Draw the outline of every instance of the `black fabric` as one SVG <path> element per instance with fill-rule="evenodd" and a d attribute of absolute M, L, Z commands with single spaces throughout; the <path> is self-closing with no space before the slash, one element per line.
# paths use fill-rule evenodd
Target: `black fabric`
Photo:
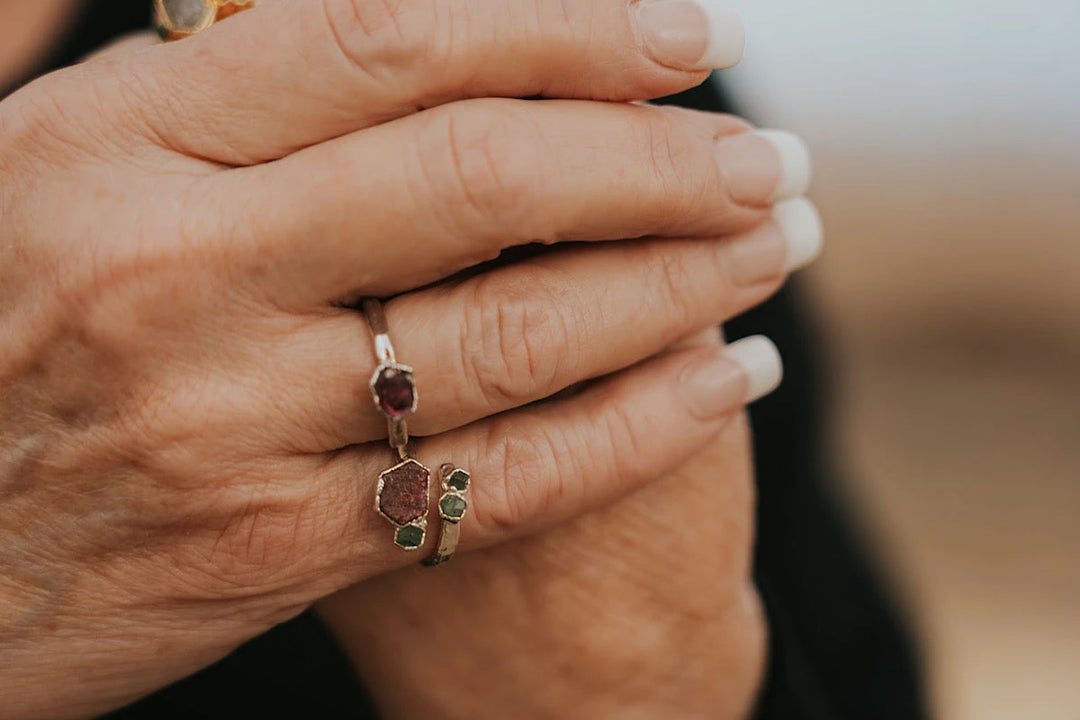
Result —
<path fill-rule="evenodd" d="M 800 308 L 797 284 L 726 326 L 729 339 L 762 332 L 775 340 L 786 357 L 787 377 L 782 389 L 753 408 L 759 491 L 756 574 L 766 605 L 771 631 L 770 663 L 757 714 L 759 720 L 918 720 L 925 717 L 918 669 L 906 631 L 882 590 L 832 491 L 833 470 L 823 456 L 823 419 L 828 377 L 822 372 L 814 337 Z M 376 714 L 332 637 L 309 612 L 245 645 L 225 660 L 108 717 L 114 720 L 169 719 L 224 720 L 247 717 L 376 718 Z M 44 70 L 66 65 L 119 34 L 148 26 L 150 0 L 95 0 L 89 3 Z M 702 86 L 667 101 L 708 110 L 723 110 L 729 105 L 712 86 Z"/>

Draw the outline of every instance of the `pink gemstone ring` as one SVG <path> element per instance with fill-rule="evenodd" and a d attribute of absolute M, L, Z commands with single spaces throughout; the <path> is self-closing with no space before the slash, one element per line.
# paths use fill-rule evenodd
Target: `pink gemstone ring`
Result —
<path fill-rule="evenodd" d="M 361 306 L 373 334 L 378 364 L 368 384 L 376 407 L 387 419 L 389 443 L 396 451 L 400 462 L 380 474 L 375 495 L 375 510 L 396 527 L 394 541 L 399 548 L 416 551 L 424 542 L 426 536 L 431 470 L 409 455 L 409 438 L 406 420 L 417 408 L 418 399 L 412 368 L 397 362 L 381 302 L 375 299 L 365 299 Z"/>
<path fill-rule="evenodd" d="M 418 396 L 412 368 L 397 362 L 381 303 L 374 299 L 364 299 L 362 308 L 374 335 L 375 351 L 379 363 L 372 376 L 369 385 L 375 406 L 387 419 L 390 445 L 399 451 L 400 458 L 404 460 L 407 456 L 408 433 L 406 419 L 415 412 L 418 404 Z"/>
<path fill-rule="evenodd" d="M 416 410 L 418 399 L 412 368 L 397 362 L 382 305 L 377 299 L 364 299 L 361 306 L 374 337 L 375 352 L 378 362 L 369 384 L 376 409 L 387 418 L 389 443 L 396 450 L 400 462 L 379 474 L 375 496 L 375 510 L 395 527 L 394 544 L 405 550 L 417 550 L 424 544 L 426 537 L 431 475 L 431 470 L 410 455 L 409 440 L 406 419 Z M 442 524 L 436 551 L 422 563 L 429 567 L 451 560 L 457 547 L 460 534 L 459 525 L 467 513 L 470 475 L 466 470 L 445 462 L 440 469 L 443 493 L 438 504 Z"/>

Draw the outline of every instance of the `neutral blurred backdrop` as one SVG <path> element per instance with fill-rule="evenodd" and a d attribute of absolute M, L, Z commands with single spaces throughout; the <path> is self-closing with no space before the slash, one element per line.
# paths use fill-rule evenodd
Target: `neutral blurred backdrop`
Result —
<path fill-rule="evenodd" d="M 719 76 L 745 111 L 759 123 L 799 131 L 811 144 L 817 161 L 814 193 L 829 228 L 827 255 L 808 276 L 809 300 L 826 340 L 836 401 L 832 428 L 846 495 L 918 633 L 928 670 L 934 716 L 946 720 L 1077 720 L 1080 716 L 1080 0 L 904 0 L 734 0 L 748 21 L 749 47 L 741 68 Z"/>

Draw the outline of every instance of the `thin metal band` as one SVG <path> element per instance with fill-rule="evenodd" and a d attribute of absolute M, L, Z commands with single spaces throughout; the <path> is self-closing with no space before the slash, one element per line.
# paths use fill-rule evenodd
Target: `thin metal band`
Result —
<path fill-rule="evenodd" d="M 467 496 L 470 480 L 467 472 L 449 463 L 441 465 L 440 472 L 444 492 L 439 502 L 440 516 L 442 521 L 437 549 L 430 557 L 421 562 L 424 566 L 433 567 L 449 561 L 455 553 L 460 537 L 460 522 L 464 518 L 468 504 Z M 450 500 L 459 503 L 460 511 L 451 516 L 447 511 L 451 509 L 445 505 Z M 450 484 L 457 482 L 456 486 Z"/>
<path fill-rule="evenodd" d="M 448 522 L 444 519 L 441 527 L 438 547 L 432 556 L 422 561 L 423 566 L 434 567 L 451 560 L 456 550 L 460 535 L 460 524 Z"/>
<path fill-rule="evenodd" d="M 410 442 L 408 431 L 407 421 L 403 419 L 401 420 L 393 420 L 387 419 L 388 431 L 388 438 L 390 446 L 397 451 L 401 459 L 405 459 L 409 456 L 408 451 L 409 442 Z"/>
<path fill-rule="evenodd" d="M 397 364 L 394 348 L 389 336 L 389 330 L 382 304 L 377 298 L 365 298 L 362 302 L 362 310 L 374 336 L 374 343 L 376 356 L 380 365 L 393 365 Z M 396 450 L 402 460 L 408 458 L 407 449 L 409 441 L 408 427 L 405 419 L 396 420 L 389 418 L 387 420 L 389 445 Z"/>
<path fill-rule="evenodd" d="M 389 337 L 389 328 L 381 302 L 374 298 L 365 298 L 362 302 L 362 310 L 369 324 L 375 339 L 376 353 L 381 363 L 392 363 L 396 362 L 393 346 Z"/>

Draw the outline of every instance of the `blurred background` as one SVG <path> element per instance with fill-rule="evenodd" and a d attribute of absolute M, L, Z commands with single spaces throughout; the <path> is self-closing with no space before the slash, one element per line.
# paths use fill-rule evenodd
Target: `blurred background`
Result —
<path fill-rule="evenodd" d="M 828 252 L 805 279 L 812 310 L 827 341 L 834 402 L 833 441 L 846 485 L 841 488 L 921 641 L 935 717 L 945 720 L 1077 720 L 1080 716 L 1080 2 L 1076 0 L 905 0 L 735 0 L 750 28 L 747 55 L 739 69 L 718 76 L 740 107 L 759 124 L 798 131 L 816 154 L 815 197 L 828 224 Z"/>
<path fill-rule="evenodd" d="M 815 196 L 829 227 L 827 255 L 800 279 L 827 350 L 833 403 L 832 440 L 846 499 L 920 640 L 935 719 L 947 720 L 1080 720 L 1080 0 L 730 0 L 744 14 L 750 33 L 747 57 L 738 69 L 717 76 L 742 110 L 760 124 L 799 131 L 813 147 L 816 163 Z M 0 48 L 1 86 L 26 69 L 11 59 L 34 56 L 45 41 L 38 31 L 73 0 L 7 3 L 8 19 L 27 31 Z"/>

